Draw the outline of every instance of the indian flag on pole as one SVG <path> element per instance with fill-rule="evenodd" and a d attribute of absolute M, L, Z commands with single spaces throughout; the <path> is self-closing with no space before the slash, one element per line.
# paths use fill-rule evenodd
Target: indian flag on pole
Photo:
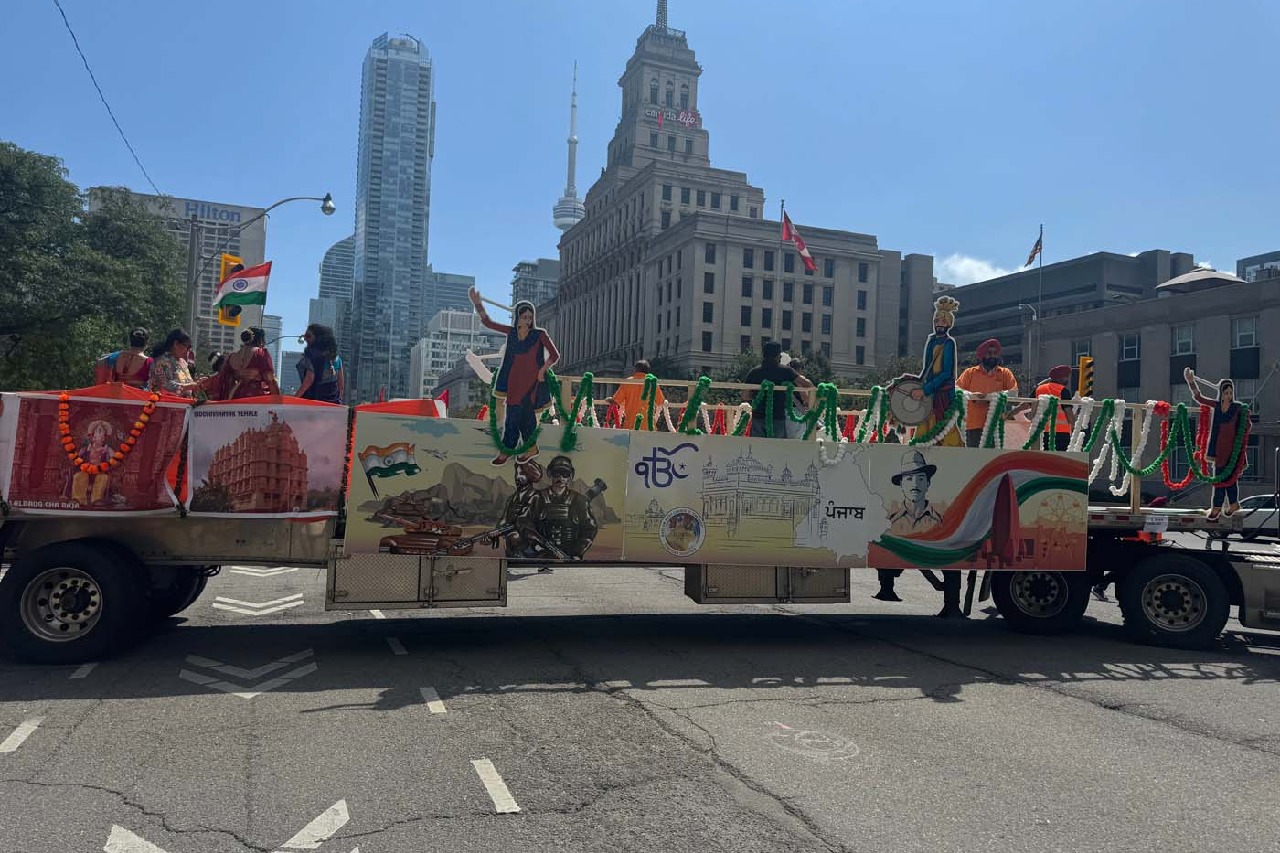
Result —
<path fill-rule="evenodd" d="M 374 483 L 374 478 L 384 478 L 404 474 L 410 476 L 420 473 L 421 469 L 415 459 L 415 444 L 404 442 L 398 442 L 384 447 L 371 445 L 357 454 L 374 496 L 378 496 L 378 491 Z"/>
<path fill-rule="evenodd" d="M 272 262 L 269 262 L 233 273 L 219 284 L 215 296 L 214 303 L 215 307 L 234 305 L 244 306 L 249 305 L 266 305 L 267 289 Z"/>

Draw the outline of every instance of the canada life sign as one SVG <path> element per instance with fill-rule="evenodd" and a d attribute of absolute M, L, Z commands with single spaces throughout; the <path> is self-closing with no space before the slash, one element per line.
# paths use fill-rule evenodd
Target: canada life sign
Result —
<path fill-rule="evenodd" d="M 660 128 L 667 121 L 675 122 L 689 128 L 697 126 L 700 120 L 699 114 L 693 110 L 682 110 L 677 112 L 676 110 L 650 106 L 645 108 L 645 117 L 657 121 Z"/>

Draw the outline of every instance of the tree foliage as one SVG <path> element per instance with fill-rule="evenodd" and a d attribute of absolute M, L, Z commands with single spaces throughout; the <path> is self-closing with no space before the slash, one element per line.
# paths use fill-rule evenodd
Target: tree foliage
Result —
<path fill-rule="evenodd" d="M 95 197 L 95 211 L 87 211 L 87 197 L 69 179 L 61 160 L 0 141 L 0 305 L 0 390 L 79 388 L 91 383 L 93 363 L 98 356 L 120 348 L 131 328 L 146 327 L 156 341 L 177 324 L 184 313 L 183 259 L 179 243 L 165 228 L 163 222 L 136 203 L 122 190 L 108 190 Z"/>

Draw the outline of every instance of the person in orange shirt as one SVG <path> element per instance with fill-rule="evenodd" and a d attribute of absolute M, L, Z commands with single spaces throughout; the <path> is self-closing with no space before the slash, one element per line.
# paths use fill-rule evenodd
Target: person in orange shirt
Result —
<path fill-rule="evenodd" d="M 1012 396 L 1017 396 L 1018 386 L 1014 374 L 1000 363 L 1002 350 L 1000 342 L 993 338 L 981 343 L 977 348 L 976 353 L 979 363 L 964 370 L 957 381 L 957 386 L 966 391 L 977 394 L 988 394 L 1002 391 Z M 989 412 L 990 403 L 986 401 L 974 401 L 969 403 L 966 415 L 966 445 L 972 448 L 980 447 L 983 432 Z"/>
<path fill-rule="evenodd" d="M 1049 378 L 1038 385 L 1035 391 L 1035 397 L 1048 396 L 1058 397 L 1062 401 L 1072 400 L 1074 395 L 1069 386 L 1072 370 L 1069 365 L 1058 365 L 1049 370 Z M 1060 405 L 1054 430 L 1053 447 L 1058 451 L 1065 451 L 1069 444 L 1071 432 L 1075 422 L 1075 415 L 1070 406 Z M 1046 434 L 1042 439 L 1042 449 L 1049 449 L 1050 441 Z"/>
<path fill-rule="evenodd" d="M 652 371 L 650 363 L 645 360 L 635 362 L 633 375 L 618 390 L 611 399 L 622 412 L 623 422 L 627 428 L 648 431 L 650 427 L 648 420 L 648 402 L 644 397 L 644 380 Z M 659 410 L 666 400 L 663 393 L 659 387 L 655 394 L 653 427 L 656 431 Z"/>

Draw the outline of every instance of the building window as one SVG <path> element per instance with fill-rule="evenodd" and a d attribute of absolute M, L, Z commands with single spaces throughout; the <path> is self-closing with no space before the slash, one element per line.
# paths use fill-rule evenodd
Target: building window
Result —
<path fill-rule="evenodd" d="M 655 132 L 651 132 L 649 136 L 649 143 L 650 147 L 654 148 L 658 148 L 658 134 Z"/>
<path fill-rule="evenodd" d="M 1091 339 L 1080 339 L 1072 341 L 1072 358 L 1074 364 L 1082 357 L 1091 356 Z"/>
<path fill-rule="evenodd" d="M 861 338 L 866 336 L 866 319 L 861 317 L 856 319 L 855 330 L 855 336 Z"/>
<path fill-rule="evenodd" d="M 1185 382 L 1172 384 L 1170 390 L 1170 395 L 1168 399 L 1171 405 L 1175 406 L 1180 403 L 1185 404 L 1194 408 L 1194 402 L 1190 391 Z"/>
<path fill-rule="evenodd" d="M 754 219 L 758 218 L 758 208 L 753 206 L 749 210 L 749 218 Z"/>
<path fill-rule="evenodd" d="M 856 294 L 856 306 L 857 310 L 867 310 L 867 291 L 862 290 L 858 290 Z"/>
<path fill-rule="evenodd" d="M 804 275 L 809 276 L 814 275 L 814 270 L 809 268 L 808 265 L 805 265 Z M 816 262 L 815 265 L 816 268 Z"/>
<path fill-rule="evenodd" d="M 681 250 L 676 253 L 676 270 L 682 269 L 682 263 L 683 251 Z"/>
<path fill-rule="evenodd" d="M 774 284 L 773 279 L 763 279 L 763 298 L 766 300 L 773 300 Z"/>
<path fill-rule="evenodd" d="M 1237 349 L 1250 348 L 1258 346 L 1257 325 L 1257 317 L 1242 317 L 1232 319 L 1232 348 Z"/>
<path fill-rule="evenodd" d="M 740 198 L 736 195 L 730 195 L 730 208 L 731 212 L 738 212 L 739 208 Z"/>
<path fill-rule="evenodd" d="M 712 349 L 712 332 L 704 331 L 701 335 L 701 347 L 703 352 L 710 352 Z"/>
<path fill-rule="evenodd" d="M 663 231 L 670 227 L 671 217 L 671 213 L 668 209 L 661 211 L 661 224 L 660 226 Z"/>
<path fill-rule="evenodd" d="M 716 244 L 712 243 L 706 243 L 704 249 L 704 261 L 709 264 L 712 264 L 716 262 Z"/>
<path fill-rule="evenodd" d="M 820 351 L 824 358 L 830 359 L 832 350 L 830 342 L 822 342 L 820 345 Z"/>
<path fill-rule="evenodd" d="M 1119 361 L 1130 361 L 1139 360 L 1141 356 L 1141 338 L 1139 333 L 1129 333 L 1120 335 L 1120 348 Z M 1122 399 L 1130 400 L 1129 396 Z"/>
<path fill-rule="evenodd" d="M 764 255 L 764 271 L 774 271 L 774 252 L 771 250 L 765 250 Z"/>
<path fill-rule="evenodd" d="M 1248 403 L 1252 406 L 1253 400 L 1256 395 L 1258 386 L 1258 381 L 1255 377 L 1248 379 L 1233 379 L 1234 391 L 1234 399 L 1240 402 Z"/>
<path fill-rule="evenodd" d="M 861 365 L 865 363 L 865 347 L 860 345 L 855 347 L 855 364 Z"/>
<path fill-rule="evenodd" d="M 679 277 L 677 277 L 675 283 L 676 291 L 676 297 L 678 300 L 681 296 L 682 286 L 682 279 Z"/>
<path fill-rule="evenodd" d="M 793 282 L 783 282 L 783 302 L 789 302 L 793 301 L 794 295 L 794 286 Z"/>
<path fill-rule="evenodd" d="M 667 151 L 674 153 L 676 150 L 676 137 L 673 135 L 667 135 Z"/>
<path fill-rule="evenodd" d="M 783 262 L 784 272 L 793 273 L 795 268 L 795 258 L 794 254 L 790 252 L 784 253 Z"/>
<path fill-rule="evenodd" d="M 822 305 L 825 307 L 832 307 L 833 303 L 833 288 L 829 287 L 823 287 L 822 292 Z"/>
<path fill-rule="evenodd" d="M 706 207 L 706 194 L 705 190 L 698 189 L 696 195 L 696 202 L 697 206 L 702 207 Z"/>
<path fill-rule="evenodd" d="M 1194 333 L 1194 323 L 1186 323 L 1171 327 L 1171 356 L 1194 354 L 1195 350 Z"/>
<path fill-rule="evenodd" d="M 713 322 L 713 303 L 709 302 L 704 302 L 702 305 L 702 316 L 703 322 L 709 323 Z"/>
<path fill-rule="evenodd" d="M 832 319 L 830 315 L 823 314 L 821 318 L 821 334 L 831 336 L 832 328 Z"/>
<path fill-rule="evenodd" d="M 835 264 L 834 259 L 828 258 L 824 260 L 824 276 L 828 278 L 833 278 L 834 274 Z"/>
<path fill-rule="evenodd" d="M 660 307 L 663 303 L 663 287 L 661 283 L 657 286 L 657 303 Z"/>
<path fill-rule="evenodd" d="M 669 83 L 664 94 L 664 98 L 665 106 L 674 107 L 675 103 L 673 84 Z"/>
<path fill-rule="evenodd" d="M 771 308 L 762 308 L 761 323 L 762 328 L 769 329 L 773 326 L 773 312 Z"/>
<path fill-rule="evenodd" d="M 792 343 L 791 338 L 782 338 L 780 342 L 781 346 L 784 351 L 789 351 L 791 347 Z"/>
<path fill-rule="evenodd" d="M 686 187 L 682 187 L 680 200 L 681 204 L 686 205 L 690 204 L 690 188 Z"/>
<path fill-rule="evenodd" d="M 710 197 L 711 201 L 710 207 L 713 209 L 720 209 L 721 205 L 721 193 L 716 192 L 712 192 Z"/>
<path fill-rule="evenodd" d="M 666 285 L 667 300 L 669 304 L 672 300 L 672 282 L 668 281 Z"/>
<path fill-rule="evenodd" d="M 803 284 L 802 299 L 804 305 L 813 305 L 813 285 L 808 283 Z"/>
<path fill-rule="evenodd" d="M 752 339 L 750 335 L 742 335 L 740 338 L 740 352 L 750 352 L 752 348 Z"/>
<path fill-rule="evenodd" d="M 753 269 L 754 265 L 754 250 L 751 248 L 743 248 L 742 253 L 742 265 L 744 269 Z"/>
<path fill-rule="evenodd" d="M 748 327 L 752 325 L 752 306 L 742 306 L 740 310 L 740 324 L 744 327 Z"/>
<path fill-rule="evenodd" d="M 681 324 L 681 306 L 677 306 L 675 316 L 675 326 L 678 328 Z"/>
<path fill-rule="evenodd" d="M 715 277 L 713 272 L 706 272 L 704 275 L 704 293 L 711 294 L 715 292 Z"/>
<path fill-rule="evenodd" d="M 1118 388 L 1117 395 L 1117 399 L 1121 399 L 1127 402 L 1138 402 L 1141 398 L 1141 389 L 1137 386 L 1126 386 Z"/>
<path fill-rule="evenodd" d="M 753 279 L 750 275 L 742 276 L 741 285 L 741 295 L 746 298 L 751 298 L 753 295 Z"/>
<path fill-rule="evenodd" d="M 805 333 L 812 333 L 812 314 L 808 313 L 802 313 L 802 324 L 801 331 Z"/>
<path fill-rule="evenodd" d="M 672 201 L 672 185 L 662 185 L 662 200 L 667 201 Z"/>
<path fill-rule="evenodd" d="M 792 330 L 792 311 L 788 310 L 782 310 L 782 321 L 781 326 L 782 330 L 787 331 Z"/>
<path fill-rule="evenodd" d="M 801 350 L 802 354 L 807 355 L 811 352 L 812 346 L 812 342 L 806 339 L 801 341 Z"/>
<path fill-rule="evenodd" d="M 662 324 L 663 316 L 660 312 L 656 319 L 656 331 L 661 334 L 662 328 Z"/>
<path fill-rule="evenodd" d="M 865 262 L 859 262 L 858 267 L 858 283 L 867 283 L 869 280 L 869 263 Z"/>
<path fill-rule="evenodd" d="M 692 154 L 694 146 L 693 140 L 690 138 L 685 138 L 684 153 L 687 154 Z"/>
<path fill-rule="evenodd" d="M 687 84 L 682 84 L 680 94 L 680 105 L 681 109 L 687 109 L 689 105 L 689 90 Z"/>
<path fill-rule="evenodd" d="M 650 84 L 649 101 L 653 104 L 658 104 L 658 83 L 656 78 L 652 78 Z"/>
<path fill-rule="evenodd" d="M 1259 434 L 1251 434 L 1248 438 L 1245 449 L 1246 457 L 1246 467 L 1240 478 L 1246 480 L 1258 481 L 1262 479 L 1263 471 L 1259 458 L 1260 448 Z"/>

